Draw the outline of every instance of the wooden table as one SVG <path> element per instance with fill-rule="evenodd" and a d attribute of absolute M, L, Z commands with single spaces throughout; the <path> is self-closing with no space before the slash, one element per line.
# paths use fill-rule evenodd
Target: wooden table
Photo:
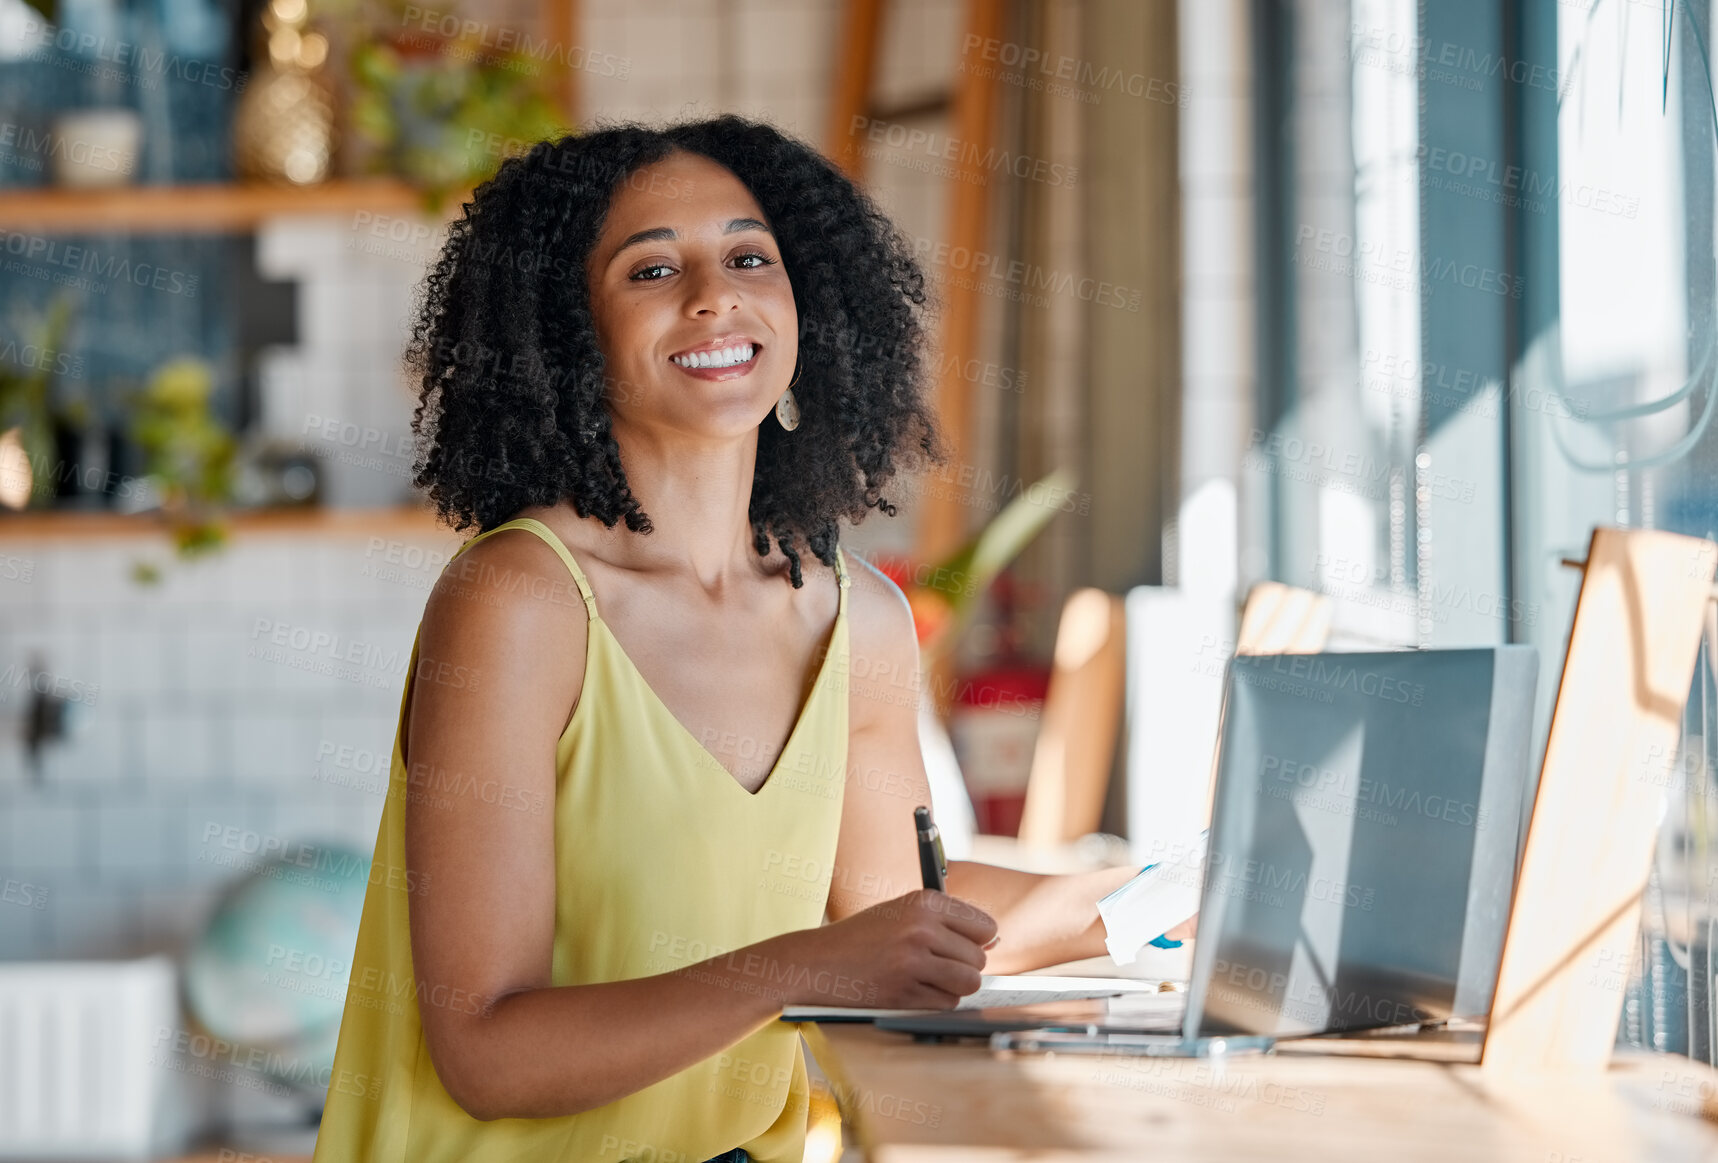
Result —
<path fill-rule="evenodd" d="M 993 1053 L 978 1042 L 923 1044 L 863 1024 L 805 1027 L 809 1045 L 843 1105 L 847 1125 L 869 1163 L 987 1163 L 1150 1159 L 1156 1163 L 1307 1160 L 1319 1163 L 1473 1160 L 1543 1163 L 1678 1163 L 1685 1160 L 1718 1160 L 1718 1072 L 1677 1056 L 1621 1055 L 1608 1071 L 1585 1075 L 1500 1077 L 1473 1064 L 1310 1054 L 1235 1055 L 1219 1066 L 1210 1060 Z"/>

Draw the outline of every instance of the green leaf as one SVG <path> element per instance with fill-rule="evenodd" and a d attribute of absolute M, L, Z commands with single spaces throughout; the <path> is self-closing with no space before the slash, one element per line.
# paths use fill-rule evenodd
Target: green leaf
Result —
<path fill-rule="evenodd" d="M 998 575 L 1014 560 L 1062 508 L 1060 500 L 1070 495 L 1078 478 L 1070 469 L 1058 469 L 1025 489 L 963 547 L 930 572 L 934 584 L 925 587 L 947 595 L 951 615 L 934 640 L 926 645 L 926 653 L 933 656 L 956 641 L 985 593 Z"/>

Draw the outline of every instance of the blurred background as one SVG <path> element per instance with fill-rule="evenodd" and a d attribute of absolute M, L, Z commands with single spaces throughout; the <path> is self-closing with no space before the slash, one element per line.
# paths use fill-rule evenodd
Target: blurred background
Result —
<path fill-rule="evenodd" d="M 413 635 L 427 592 L 458 542 L 413 496 L 412 389 L 399 364 L 414 291 L 462 200 L 510 154 L 600 120 L 668 121 L 732 110 L 808 140 L 860 182 L 911 238 L 936 287 L 936 406 L 955 454 L 947 466 L 897 488 L 902 512 L 843 533 L 909 591 L 925 649 L 925 681 L 913 691 L 950 851 L 1051 869 L 1123 859 L 1182 828 L 1203 799 L 1222 673 L 1248 595 L 1273 582 L 1315 599 L 1338 644 L 1376 648 L 1527 642 L 1540 647 L 1542 746 L 1585 547 L 1597 524 L 1715 535 L 1714 127 L 1710 0 L 266 0 L 0 0 L 0 992 L 0 1156 L 138 1157 L 266 1144 L 266 1131 L 313 1128 L 331 1057 Z M 1654 774 L 1670 794 L 1647 928 L 1633 964 L 1610 967 L 1627 995 L 1624 1038 L 1712 1061 L 1711 633 L 1688 701 L 1684 745 Z"/>

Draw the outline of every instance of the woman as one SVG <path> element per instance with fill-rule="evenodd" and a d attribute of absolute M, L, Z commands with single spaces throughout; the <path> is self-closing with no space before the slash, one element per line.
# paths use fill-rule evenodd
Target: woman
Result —
<path fill-rule="evenodd" d="M 766 126 L 729 116 L 660 130 L 624 125 L 537 145 L 478 189 L 430 276 L 408 356 L 421 381 L 418 482 L 453 526 L 481 530 L 449 564 L 427 603 L 414 653 L 316 1160 L 800 1160 L 809 1088 L 797 1027 L 776 1020 L 784 1003 L 947 1008 L 978 987 L 981 971 L 1019 971 L 1104 951 L 1094 902 L 1136 870 L 1050 878 L 957 861 L 945 895 L 920 889 L 912 808 L 929 800 L 916 726 L 917 650 L 911 613 L 898 587 L 838 546 L 836 521 L 894 509 L 881 492 L 899 470 L 943 456 L 924 395 L 924 277 L 898 233 L 858 190 L 816 152 Z"/>

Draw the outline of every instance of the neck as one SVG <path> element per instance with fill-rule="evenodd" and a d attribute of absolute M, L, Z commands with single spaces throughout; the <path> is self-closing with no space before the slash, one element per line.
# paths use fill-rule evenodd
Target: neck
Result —
<path fill-rule="evenodd" d="M 689 575 L 713 597 L 765 571 L 754 548 L 749 513 L 758 438 L 754 430 L 741 440 L 699 441 L 615 428 L 628 483 L 654 528 L 648 536 L 636 536 L 617 524 L 616 531 L 624 534 L 620 559 L 635 570 Z"/>

